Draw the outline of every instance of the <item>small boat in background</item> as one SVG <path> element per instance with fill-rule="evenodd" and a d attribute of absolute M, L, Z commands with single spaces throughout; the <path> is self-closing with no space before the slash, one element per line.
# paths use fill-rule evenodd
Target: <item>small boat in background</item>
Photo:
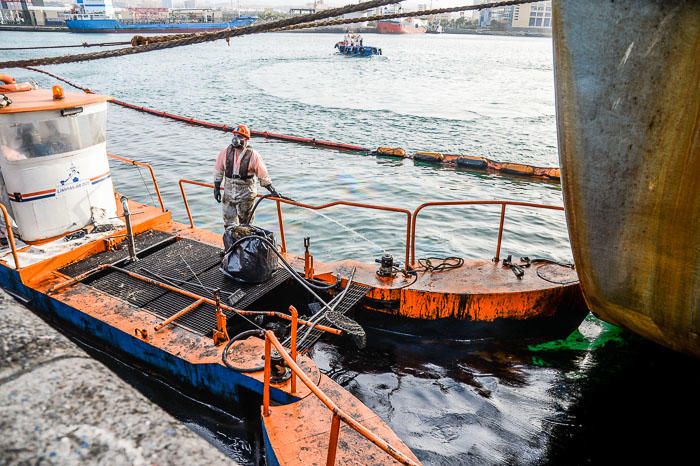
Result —
<path fill-rule="evenodd" d="M 382 55 L 382 50 L 379 48 L 371 46 L 356 46 L 346 45 L 342 42 L 337 42 L 335 46 L 339 53 L 344 55 L 351 56 L 359 56 L 366 57 L 374 55 Z"/>
<path fill-rule="evenodd" d="M 382 50 L 379 48 L 371 46 L 364 46 L 362 37 L 358 34 L 353 34 L 347 33 L 344 38 L 344 40 L 336 43 L 334 47 L 341 54 L 349 56 L 360 56 L 365 57 L 375 55 L 382 55 Z"/>

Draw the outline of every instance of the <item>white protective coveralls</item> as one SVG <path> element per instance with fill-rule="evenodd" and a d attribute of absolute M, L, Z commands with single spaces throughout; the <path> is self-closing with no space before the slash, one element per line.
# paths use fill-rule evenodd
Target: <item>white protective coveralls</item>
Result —
<path fill-rule="evenodd" d="M 266 167 L 260 155 L 247 142 L 243 148 L 235 148 L 231 145 L 221 150 L 217 157 L 214 172 L 215 185 L 223 181 L 224 188 L 223 203 L 223 215 L 224 225 L 227 229 L 243 223 L 253 224 L 254 216 L 249 218 L 255 201 L 257 192 L 255 181 L 256 177 L 262 187 L 269 188 L 272 184 Z M 241 170 L 247 172 L 242 175 Z"/>

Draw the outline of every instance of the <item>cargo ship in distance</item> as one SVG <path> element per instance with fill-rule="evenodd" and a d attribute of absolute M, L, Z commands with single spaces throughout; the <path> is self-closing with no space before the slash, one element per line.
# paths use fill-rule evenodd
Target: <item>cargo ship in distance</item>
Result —
<path fill-rule="evenodd" d="M 376 27 L 378 33 L 385 34 L 407 34 L 426 33 L 427 28 L 421 20 L 413 18 L 400 18 L 398 19 L 391 19 L 378 21 Z"/>
<path fill-rule="evenodd" d="M 210 10 L 170 10 L 163 8 L 156 8 L 150 9 L 137 18 L 135 14 L 133 19 L 125 20 L 117 18 L 110 0 L 78 0 L 71 13 L 65 15 L 66 25 L 71 32 L 86 33 L 182 33 L 220 30 L 248 26 L 257 21 L 257 17 L 251 16 L 240 16 L 229 21 L 216 21 L 213 13 L 209 15 Z"/>

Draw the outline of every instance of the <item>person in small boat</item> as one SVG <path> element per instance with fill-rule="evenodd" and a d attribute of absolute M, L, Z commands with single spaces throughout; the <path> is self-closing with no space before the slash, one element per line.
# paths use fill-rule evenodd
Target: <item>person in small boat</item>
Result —
<path fill-rule="evenodd" d="M 250 131 L 246 125 L 239 125 L 234 128 L 232 141 L 230 145 L 220 151 L 216 159 L 214 170 L 214 196 L 217 202 L 223 203 L 223 215 L 224 225 L 226 229 L 234 227 L 240 224 L 252 224 L 253 220 L 252 211 L 257 192 L 255 181 L 257 177 L 261 186 L 265 188 L 275 197 L 280 197 L 273 185 L 261 155 L 250 146 Z M 220 189 L 223 181 L 224 191 L 222 196 Z"/>

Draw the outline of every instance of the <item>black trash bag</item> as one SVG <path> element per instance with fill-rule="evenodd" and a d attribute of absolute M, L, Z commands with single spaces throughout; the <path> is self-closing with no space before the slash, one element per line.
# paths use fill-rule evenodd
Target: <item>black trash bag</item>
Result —
<path fill-rule="evenodd" d="M 247 225 L 242 225 L 225 230 L 223 237 L 225 252 L 220 269 L 225 276 L 241 283 L 248 284 L 257 284 L 265 282 L 271 278 L 278 265 L 278 257 L 273 249 L 276 245 L 273 232 L 258 227 Z M 261 238 L 267 239 L 269 243 L 265 241 Z"/>

